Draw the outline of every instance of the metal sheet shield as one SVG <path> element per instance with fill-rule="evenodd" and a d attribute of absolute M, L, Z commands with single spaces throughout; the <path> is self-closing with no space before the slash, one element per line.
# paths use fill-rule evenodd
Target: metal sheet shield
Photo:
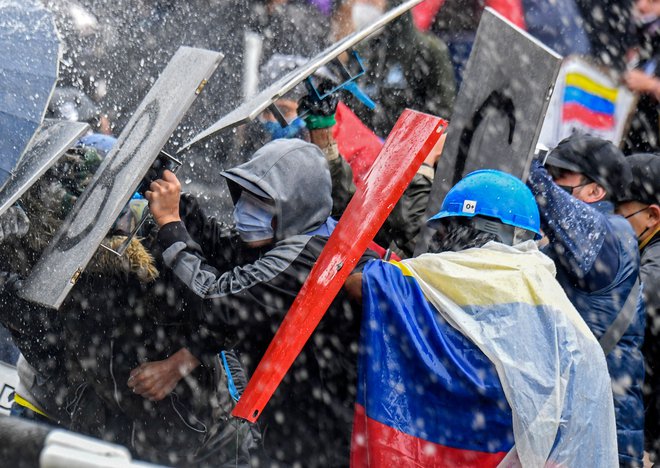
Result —
<path fill-rule="evenodd" d="M 445 196 L 451 187 L 470 172 L 480 169 L 500 169 L 525 180 L 561 62 L 560 56 L 487 7 L 482 16 L 474 46 L 465 71 L 465 78 L 456 100 L 443 152 L 437 166 L 434 181 L 426 212 L 428 218 L 437 213 Z M 414 253 L 418 255 L 426 251 L 432 231 L 424 225 Z"/>
<path fill-rule="evenodd" d="M 27 148 L 41 124 L 57 81 L 60 55 L 60 44 L 52 13 L 39 2 L 34 0 L 0 1 L 0 92 L 0 171 L 0 187 L 2 187 L 20 163 Z"/>
<path fill-rule="evenodd" d="M 255 119 L 265 110 L 278 99 L 287 93 L 317 70 L 349 49 L 370 36 L 401 15 L 421 2 L 423 0 L 408 0 L 408 1 L 389 11 L 376 21 L 362 30 L 356 32 L 333 44 L 301 66 L 287 74 L 228 114 L 223 117 L 214 124 L 196 136 L 190 141 L 180 148 L 179 153 L 210 138 L 222 130 L 234 127 Z"/>
<path fill-rule="evenodd" d="M 68 149 L 72 147 L 75 143 L 89 128 L 88 124 L 80 122 L 46 120 L 42 126 L 38 129 L 31 143 L 25 153 L 20 164 L 8 180 L 0 192 L 0 216 L 26 192 Z"/>
<path fill-rule="evenodd" d="M 219 53 L 201 49 L 180 47 L 124 129 L 112 151 L 107 155 L 93 180 L 83 193 L 33 270 L 19 294 L 24 299 L 55 309 L 59 307 L 155 159 L 198 94 L 202 86 L 217 67 L 223 56 Z"/>

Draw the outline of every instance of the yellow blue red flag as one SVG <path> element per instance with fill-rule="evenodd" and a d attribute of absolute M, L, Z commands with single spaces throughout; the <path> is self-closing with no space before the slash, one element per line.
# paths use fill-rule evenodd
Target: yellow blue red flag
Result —
<path fill-rule="evenodd" d="M 554 278 L 554 264 L 530 242 L 514 247 L 489 242 L 484 248 L 425 255 L 398 263 L 370 262 L 363 272 L 363 296 L 364 310 L 360 354 L 358 392 L 354 424 L 351 463 L 353 467 L 416 466 L 516 466 L 581 466 L 588 458 L 590 466 L 618 466 L 612 390 L 604 356 L 597 342 Z"/>

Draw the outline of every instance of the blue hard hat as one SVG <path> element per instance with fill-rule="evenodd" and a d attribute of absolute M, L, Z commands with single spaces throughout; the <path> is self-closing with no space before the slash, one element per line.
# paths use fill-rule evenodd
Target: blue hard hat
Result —
<path fill-rule="evenodd" d="M 519 179 L 502 171 L 487 169 L 473 172 L 467 175 L 448 192 L 438 213 L 427 221 L 427 225 L 433 228 L 440 219 L 451 217 L 466 217 L 483 216 L 498 219 L 501 223 L 534 232 L 538 240 L 541 236 L 540 229 L 540 218 L 537 203 L 530 189 Z"/>

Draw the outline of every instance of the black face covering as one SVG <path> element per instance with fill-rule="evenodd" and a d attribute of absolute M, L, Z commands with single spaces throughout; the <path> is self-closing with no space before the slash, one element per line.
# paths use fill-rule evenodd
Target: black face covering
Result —
<path fill-rule="evenodd" d="M 489 241 L 500 241 L 499 237 L 495 234 L 478 230 L 467 219 L 445 218 L 442 222 L 438 224 L 438 228 L 431 240 L 429 247 L 429 253 L 438 253 L 446 251 L 459 251 L 475 247 L 481 247 Z"/>
<path fill-rule="evenodd" d="M 584 182 L 586 183 L 579 184 L 575 186 L 562 185 L 558 184 L 556 185 L 571 195 L 573 195 L 573 190 L 576 188 L 581 187 L 587 185 L 592 182 Z"/>
<path fill-rule="evenodd" d="M 625 219 L 628 219 L 648 209 L 650 207 L 646 207 L 641 209 L 637 211 L 626 216 L 625 215 Z M 639 242 L 644 235 L 649 229 L 648 225 L 639 235 L 637 235 L 638 240 Z"/>
<path fill-rule="evenodd" d="M 640 242 L 642 237 L 643 237 L 645 233 L 649 230 L 649 227 L 647 227 L 636 237 L 638 238 L 638 242 Z"/>

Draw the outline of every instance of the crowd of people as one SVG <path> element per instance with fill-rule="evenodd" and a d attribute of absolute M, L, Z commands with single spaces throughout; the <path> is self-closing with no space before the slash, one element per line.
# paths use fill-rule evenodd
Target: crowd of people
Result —
<path fill-rule="evenodd" d="M 357 48 L 367 70 L 357 83 L 379 104 L 373 112 L 344 90 L 320 101 L 298 88 L 277 103 L 291 124 L 283 129 L 271 112 L 194 154 L 181 175 L 166 171 L 143 192 L 135 194 L 103 242 L 118 247 L 141 219 L 147 205 L 152 216 L 121 258 L 100 247 L 58 312 L 21 299 L 17 292 L 112 146 L 159 63 L 143 50 L 167 51 L 180 44 L 239 51 L 244 28 L 262 36 L 260 83 L 262 88 L 320 50 L 399 4 L 398 0 L 141 1 L 132 18 L 119 2 L 51 0 L 44 2 L 56 12 L 66 46 L 62 80 L 49 109 L 51 117 L 87 120 L 94 128 L 0 218 L 0 356 L 16 365 L 20 382 L 13 399 L 12 415 L 122 444 L 141 460 L 176 466 L 491 466 L 503 463 L 526 466 L 641 466 L 660 460 L 660 156 L 658 106 L 660 87 L 656 42 L 660 35 L 660 1 L 639 0 L 635 3 L 577 0 L 515 2 L 530 33 L 563 53 L 584 53 L 621 74 L 622 82 L 641 97 L 621 146 L 578 131 L 533 162 L 526 182 L 498 170 L 480 170 L 467 175 L 448 192 L 437 215 L 426 220 L 425 211 L 445 138 L 430 152 L 255 425 L 229 415 L 361 182 L 354 162 L 341 153 L 334 132 L 340 105 L 347 105 L 379 141 L 386 138 L 405 107 L 449 119 L 484 2 L 449 0 L 425 23 L 409 12 Z M 241 78 L 231 72 L 242 52 L 221 65 L 228 78 L 203 104 L 204 109 L 226 110 L 240 101 Z M 435 232 L 426 254 L 412 258 L 420 229 L 427 224 Z M 179 137 L 208 122 L 185 121 Z M 123 38 L 107 19 L 113 17 L 127 29 Z M 216 34 L 213 22 L 219 15 L 226 30 Z M 615 8 L 617 16 L 594 13 Z M 161 24 L 179 22 L 168 32 Z M 187 183 L 198 176 L 205 184 Z"/>

